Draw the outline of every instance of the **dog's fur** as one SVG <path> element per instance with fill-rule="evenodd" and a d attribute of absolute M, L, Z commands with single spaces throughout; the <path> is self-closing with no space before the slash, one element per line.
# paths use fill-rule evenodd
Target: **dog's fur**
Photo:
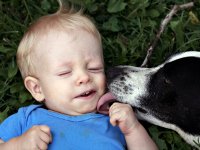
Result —
<path fill-rule="evenodd" d="M 115 95 L 120 102 L 127 103 L 132 105 L 138 118 L 149 122 L 156 125 L 174 130 L 180 134 L 183 138 L 187 142 L 192 145 L 198 147 L 193 141 L 198 141 L 200 137 L 200 52 L 192 51 L 183 53 L 177 54 L 171 57 L 165 62 L 157 67 L 151 68 L 144 68 L 129 66 L 120 66 L 114 67 L 108 70 L 107 74 L 108 82 L 108 87 L 111 92 Z"/>

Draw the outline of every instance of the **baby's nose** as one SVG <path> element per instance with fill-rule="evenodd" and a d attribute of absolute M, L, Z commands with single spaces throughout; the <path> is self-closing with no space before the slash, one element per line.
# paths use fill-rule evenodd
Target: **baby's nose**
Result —
<path fill-rule="evenodd" d="M 87 83 L 90 81 L 90 76 L 89 75 L 86 71 L 82 71 L 81 75 L 80 73 L 77 80 L 77 85 L 79 85 Z"/>

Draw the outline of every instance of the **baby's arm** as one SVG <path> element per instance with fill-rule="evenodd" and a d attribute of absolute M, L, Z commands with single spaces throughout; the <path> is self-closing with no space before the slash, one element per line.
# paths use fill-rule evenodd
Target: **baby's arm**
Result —
<path fill-rule="evenodd" d="M 118 103 L 114 103 L 110 108 L 109 113 L 110 117 L 110 121 L 113 126 L 114 126 L 118 125 L 125 137 L 128 149 L 129 150 L 133 150 L 131 149 L 138 150 L 158 150 L 157 146 L 156 145 L 150 137 L 144 128 L 139 122 L 135 116 L 131 106 L 127 104 Z"/>
<path fill-rule="evenodd" d="M 32 149 L 36 150 L 45 149 L 43 150 L 48 149 L 48 145 L 52 140 L 51 132 L 49 127 L 44 125 L 39 125 L 41 126 L 34 126 L 31 128 L 26 132 L 22 135 L 18 137 L 12 139 L 7 142 L 4 142 L 4 141 L 0 139 L 0 150 L 28 150 L 26 149 L 32 150 Z"/>

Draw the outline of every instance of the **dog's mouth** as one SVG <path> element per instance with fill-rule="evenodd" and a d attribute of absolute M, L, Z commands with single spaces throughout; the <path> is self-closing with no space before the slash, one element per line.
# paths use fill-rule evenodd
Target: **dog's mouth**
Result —
<path fill-rule="evenodd" d="M 113 95 L 113 94 L 109 92 L 105 94 L 104 94 L 99 100 L 97 104 L 97 111 L 100 113 L 105 114 L 109 114 L 109 109 L 112 104 L 116 101 L 116 99 Z"/>
<path fill-rule="evenodd" d="M 99 99 L 99 100 L 97 104 L 97 110 L 99 113 L 106 114 L 108 115 L 109 113 L 109 109 L 112 104 L 117 101 L 115 96 L 110 92 L 109 92 L 105 94 Z M 145 114 L 148 112 L 144 109 L 140 107 L 132 106 L 134 111 L 137 113 L 138 112 Z"/>
<path fill-rule="evenodd" d="M 146 110 L 140 107 L 133 107 L 134 111 L 137 112 L 138 111 L 144 114 L 148 113 L 147 112 Z"/>

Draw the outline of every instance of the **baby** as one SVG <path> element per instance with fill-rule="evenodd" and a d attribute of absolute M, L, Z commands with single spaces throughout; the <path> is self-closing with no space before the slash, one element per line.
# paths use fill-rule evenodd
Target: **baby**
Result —
<path fill-rule="evenodd" d="M 17 62 L 24 81 L 24 85 L 31 94 L 35 100 L 42 103 L 41 105 L 31 105 L 26 107 L 20 108 L 18 112 L 5 120 L 0 126 L 0 150 L 42 150 L 46 149 L 53 150 L 79 150 L 83 149 L 90 150 L 121 150 L 126 148 L 130 149 L 149 150 L 157 150 L 156 146 L 143 127 L 137 120 L 131 107 L 126 104 L 115 103 L 109 108 L 109 115 L 97 113 L 97 104 L 99 99 L 105 92 L 105 82 L 104 66 L 101 37 L 93 22 L 80 11 L 62 9 L 62 4 L 60 10 L 53 14 L 44 16 L 40 18 L 33 24 L 30 27 L 23 37 L 19 45 L 17 53 Z"/>

